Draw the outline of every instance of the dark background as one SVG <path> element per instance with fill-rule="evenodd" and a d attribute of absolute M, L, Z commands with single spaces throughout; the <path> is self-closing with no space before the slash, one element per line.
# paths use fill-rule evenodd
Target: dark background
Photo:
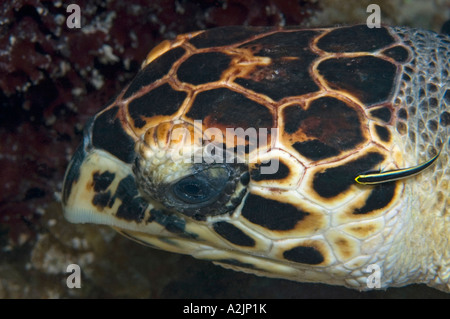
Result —
<path fill-rule="evenodd" d="M 361 1 L 303 0 L 215 0 L 192 1 L 182 0 L 134 1 L 114 0 L 55 1 L 22 0 L 1 2 L 0 10 L 0 298 L 310 298 L 449 298 L 449 295 L 421 285 L 362 293 L 344 288 L 317 284 L 307 284 L 265 278 L 234 272 L 194 258 L 155 250 L 141 246 L 118 235 L 107 227 L 68 224 L 62 217 L 59 199 L 64 171 L 76 146 L 81 141 L 81 130 L 87 119 L 96 112 L 136 74 L 142 61 L 151 48 L 164 39 L 172 38 L 177 34 L 225 25 L 282 25 L 327 26 L 338 24 L 365 23 L 368 3 L 379 3 L 382 13 L 382 23 L 418 27 L 438 31 L 450 15 L 450 0 L 425 1 L 417 0 Z M 78 263 L 82 270 L 82 289 L 68 289 L 65 284 L 67 264 Z M 66 25 L 66 8 L 72 2 L 81 7 L 81 29 L 69 29 Z"/>

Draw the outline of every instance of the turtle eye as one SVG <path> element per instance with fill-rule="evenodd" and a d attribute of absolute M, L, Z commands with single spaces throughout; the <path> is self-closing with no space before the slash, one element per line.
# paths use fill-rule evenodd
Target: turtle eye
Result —
<path fill-rule="evenodd" d="M 183 201 L 188 203 L 193 204 L 201 203 L 211 198 L 214 192 L 210 189 L 208 183 L 204 181 L 198 179 L 194 174 L 190 176 L 185 178 L 176 183 L 172 188 L 174 195 Z"/>
<path fill-rule="evenodd" d="M 188 204 L 196 204 L 209 203 L 218 197 L 222 192 L 229 179 L 229 173 L 224 167 L 217 167 L 204 170 L 184 178 L 175 183 L 171 188 L 173 195 L 179 200 Z"/>

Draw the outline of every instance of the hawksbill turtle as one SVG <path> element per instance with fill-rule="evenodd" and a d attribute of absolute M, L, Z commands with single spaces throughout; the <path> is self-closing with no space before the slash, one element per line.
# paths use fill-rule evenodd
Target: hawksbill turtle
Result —
<path fill-rule="evenodd" d="M 378 270 L 380 288 L 422 283 L 450 292 L 450 170 L 449 165 L 450 133 L 450 40 L 448 36 L 418 29 L 385 26 L 371 29 L 364 25 L 324 28 L 223 27 L 181 35 L 172 40 L 165 40 L 150 52 L 134 80 L 86 124 L 83 142 L 76 151 L 66 173 L 62 196 L 65 217 L 71 222 L 109 225 L 124 235 L 146 245 L 211 261 L 225 267 L 265 276 L 344 286 L 361 290 L 370 289 L 374 269 Z"/>

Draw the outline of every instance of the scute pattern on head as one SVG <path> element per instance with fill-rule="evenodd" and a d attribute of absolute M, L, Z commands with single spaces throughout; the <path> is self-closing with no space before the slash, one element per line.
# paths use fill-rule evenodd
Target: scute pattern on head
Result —
<path fill-rule="evenodd" d="M 361 114 L 360 110 L 354 105 L 347 104 L 341 100 L 329 97 L 321 97 L 314 100 L 311 100 L 307 106 L 303 108 L 297 105 L 290 105 L 284 108 L 281 118 L 281 123 L 282 130 L 294 149 L 303 157 L 315 161 L 334 157 L 340 155 L 346 151 L 351 150 L 368 140 L 368 134 L 363 125 L 365 121 Z"/>
<path fill-rule="evenodd" d="M 388 27 L 371 29 L 361 26 L 312 29 L 286 28 L 227 27 L 181 35 L 171 41 L 165 41 L 151 51 L 137 76 L 107 108 L 95 116 L 86 129 L 84 144 L 77 152 L 66 176 L 63 194 L 66 217 L 73 222 L 91 222 L 111 225 L 126 236 L 150 246 L 213 261 L 226 267 L 262 275 L 305 281 L 343 285 L 359 289 L 367 289 L 365 271 L 368 265 L 375 264 L 383 268 L 383 287 L 411 282 L 432 282 L 441 289 L 448 289 L 448 269 L 432 273 L 423 269 L 413 271 L 425 256 L 414 255 L 414 240 L 425 235 L 419 221 L 432 224 L 421 212 L 427 209 L 447 214 L 449 183 L 448 175 L 449 91 L 443 89 L 449 78 L 449 38 L 428 32 Z M 434 175 L 430 173 L 423 178 L 432 179 L 427 190 L 432 207 L 428 209 L 414 181 L 400 181 L 371 186 L 355 184 L 356 175 L 370 171 L 383 171 L 413 166 L 435 155 L 439 149 L 445 149 Z M 222 152 L 231 156 L 233 162 L 210 162 Z M 441 222 L 438 228 L 443 234 L 450 234 L 448 223 Z M 251 136 L 258 133 L 266 139 L 254 141 Z M 273 175 L 264 172 L 271 166 L 277 167 Z M 436 248 L 437 252 L 445 251 L 446 245 L 441 243 Z M 209 154 L 194 163 L 197 154 Z M 432 190 L 438 193 L 437 201 L 431 194 Z M 430 237 L 429 248 L 435 238 Z"/>

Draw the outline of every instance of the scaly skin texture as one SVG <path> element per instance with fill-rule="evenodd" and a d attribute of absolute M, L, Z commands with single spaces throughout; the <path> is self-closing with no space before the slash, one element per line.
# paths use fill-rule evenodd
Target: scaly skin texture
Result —
<path fill-rule="evenodd" d="M 319 282 L 365 290 L 372 288 L 368 281 L 383 288 L 421 282 L 445 291 L 449 291 L 449 111 L 449 38 L 425 31 L 386 27 L 370 30 L 365 26 L 320 29 L 225 28 L 186 34 L 162 43 L 150 52 L 135 80 L 86 125 L 84 141 L 67 171 L 63 192 L 65 217 L 72 222 L 88 222 L 110 225 L 126 236 L 149 246 L 212 261 L 225 267 L 265 276 L 308 282 Z M 375 185 L 358 185 L 354 179 L 358 174 L 373 170 L 388 170 L 415 166 L 432 158 L 441 149 L 441 154 L 435 164 L 417 176 L 403 180 Z M 230 163 L 211 162 L 208 156 L 195 162 L 195 153 L 204 154 L 210 145 L 224 147 L 235 159 Z M 267 131 L 267 138 L 255 148 L 249 132 Z M 227 139 L 228 128 L 240 128 L 250 136 Z M 280 164 L 274 174 L 265 174 L 266 162 Z M 240 146 L 249 150 L 239 153 Z"/>
<path fill-rule="evenodd" d="M 407 119 L 398 119 L 395 137 L 396 143 L 400 148 L 405 160 L 405 167 L 412 166 L 416 163 L 425 161 L 441 150 L 437 163 L 433 167 L 414 178 L 405 181 L 405 190 L 407 201 L 405 211 L 397 227 L 398 231 L 397 239 L 390 250 L 386 259 L 387 276 L 392 276 L 392 285 L 403 285 L 409 282 L 422 282 L 447 292 L 450 290 L 450 159 L 450 128 L 449 124 L 450 98 L 449 84 L 450 62 L 449 38 L 417 30 L 413 32 L 403 28 L 394 28 L 404 40 L 414 42 L 414 58 L 409 64 L 411 72 L 406 72 L 412 80 L 401 83 L 397 97 L 399 102 L 409 115 Z"/>

